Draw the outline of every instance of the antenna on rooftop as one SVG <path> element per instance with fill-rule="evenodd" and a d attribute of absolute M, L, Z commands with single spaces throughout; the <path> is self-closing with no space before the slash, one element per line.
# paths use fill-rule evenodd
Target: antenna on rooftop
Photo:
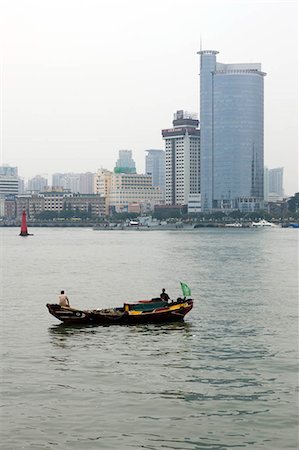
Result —
<path fill-rule="evenodd" d="M 202 37 L 200 34 L 200 51 L 202 51 Z"/>

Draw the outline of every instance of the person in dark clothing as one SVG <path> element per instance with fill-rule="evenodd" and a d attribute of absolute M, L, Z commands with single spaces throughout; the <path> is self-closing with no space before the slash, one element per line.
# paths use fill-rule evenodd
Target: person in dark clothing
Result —
<path fill-rule="evenodd" d="M 165 288 L 162 289 L 162 294 L 161 292 L 160 297 L 163 301 L 168 302 L 170 299 L 169 295 L 165 292 Z"/>

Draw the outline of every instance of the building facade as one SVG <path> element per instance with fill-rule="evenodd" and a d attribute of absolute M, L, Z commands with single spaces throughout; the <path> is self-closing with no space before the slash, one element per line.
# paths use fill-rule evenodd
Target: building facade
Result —
<path fill-rule="evenodd" d="M 127 212 L 132 212 L 138 209 L 140 212 L 153 211 L 154 205 L 163 203 L 163 195 L 158 187 L 153 186 L 152 181 L 152 177 L 148 175 L 135 174 L 131 173 L 119 173 L 111 172 L 105 169 L 100 169 L 96 176 L 96 192 L 104 196 L 106 201 L 106 215 L 110 215 L 114 213 Z"/>
<path fill-rule="evenodd" d="M 58 190 L 53 189 L 37 194 L 30 194 L 17 196 L 15 201 L 16 207 L 16 212 L 15 217 L 20 220 L 22 212 L 25 208 L 29 219 L 36 219 L 41 212 L 50 212 L 61 213 L 64 211 L 77 211 L 89 213 L 93 217 L 101 217 L 105 215 L 105 198 L 100 195 L 94 194 L 74 194 L 67 190 L 62 189 Z"/>
<path fill-rule="evenodd" d="M 281 167 L 277 168 L 269 169 L 268 173 L 269 181 L 269 195 L 274 194 L 275 194 L 280 198 L 278 199 L 282 199 L 284 195 L 283 182 L 283 167 Z"/>
<path fill-rule="evenodd" d="M 28 180 L 28 190 L 34 192 L 38 192 L 46 190 L 48 186 L 48 179 L 40 175 L 36 175 L 36 176 Z"/>
<path fill-rule="evenodd" d="M 94 186 L 94 180 L 95 174 L 90 172 L 85 172 L 87 173 L 81 173 L 79 176 L 79 193 L 84 194 L 91 194 L 95 193 Z"/>
<path fill-rule="evenodd" d="M 62 189 L 60 188 L 69 190 L 74 193 L 78 193 L 79 191 L 79 186 L 80 174 L 78 173 L 56 173 L 52 175 L 52 187 L 55 188 Z"/>
<path fill-rule="evenodd" d="M 263 205 L 264 138 L 264 75 L 259 64 L 223 64 L 216 61 L 217 51 L 204 50 L 199 52 L 200 58 L 200 117 L 201 139 L 201 198 L 203 210 L 240 208 L 248 203 L 256 209 L 260 209 Z"/>
<path fill-rule="evenodd" d="M 187 205 L 189 200 L 189 195 L 200 194 L 200 131 L 198 128 L 199 123 L 195 115 L 181 110 L 175 113 L 173 123 L 173 129 L 162 129 L 162 135 L 165 142 L 165 201 L 166 205 Z"/>
<path fill-rule="evenodd" d="M 18 195 L 19 191 L 19 185 L 18 168 L 16 167 L 11 167 L 7 165 L 3 165 L 5 166 L 0 166 L 0 194 L 2 197 L 6 195 Z"/>
<path fill-rule="evenodd" d="M 146 150 L 147 154 L 145 160 L 145 171 L 146 175 L 150 175 L 152 178 L 152 182 L 153 186 L 159 187 L 164 197 L 165 195 L 165 151 L 157 149 L 150 149 Z"/>
<path fill-rule="evenodd" d="M 136 173 L 136 166 L 135 162 L 132 157 L 132 151 L 130 150 L 119 150 L 119 157 L 116 163 L 116 165 L 114 171 L 117 173 Z"/>

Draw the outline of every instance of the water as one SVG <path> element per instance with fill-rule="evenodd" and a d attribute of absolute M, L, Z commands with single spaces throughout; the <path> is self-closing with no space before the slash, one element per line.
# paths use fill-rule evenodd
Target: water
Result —
<path fill-rule="evenodd" d="M 1 308 L 1 449 L 68 449 L 196 449 L 209 450 L 244 449 L 296 449 L 298 444 L 297 412 L 298 300 L 298 231 L 286 229 L 201 229 L 193 231 L 94 231 L 87 229 L 31 229 L 35 236 L 24 238 L 18 236 L 18 230 L 1 228 L 3 296 Z M 65 327 L 46 312 L 45 303 L 56 301 L 60 289 L 65 289 L 72 304 L 77 307 L 104 307 L 157 296 L 163 286 L 172 297 L 180 296 L 179 281 L 184 281 L 191 287 L 195 305 L 183 324 L 175 324 L 120 327 Z"/>

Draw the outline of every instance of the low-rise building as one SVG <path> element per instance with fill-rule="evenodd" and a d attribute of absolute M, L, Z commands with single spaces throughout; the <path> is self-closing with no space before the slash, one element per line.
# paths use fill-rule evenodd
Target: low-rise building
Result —
<path fill-rule="evenodd" d="M 68 190 L 61 189 L 57 191 L 53 190 L 49 190 L 38 194 L 17 196 L 15 202 L 16 208 L 15 217 L 20 220 L 22 213 L 25 208 L 29 219 L 37 218 L 40 213 L 45 212 L 52 212 L 61 213 L 64 211 L 78 211 L 90 213 L 91 217 L 105 216 L 105 199 L 103 196 L 96 194 L 73 194 Z"/>

